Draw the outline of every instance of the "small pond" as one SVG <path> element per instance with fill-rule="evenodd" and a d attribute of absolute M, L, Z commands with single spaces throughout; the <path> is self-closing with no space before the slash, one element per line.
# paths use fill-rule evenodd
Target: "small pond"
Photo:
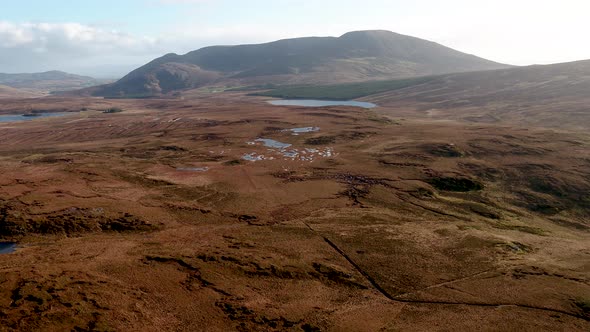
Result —
<path fill-rule="evenodd" d="M 177 171 L 186 172 L 205 172 L 209 170 L 209 167 L 180 167 L 176 169 Z"/>
<path fill-rule="evenodd" d="M 0 122 L 12 122 L 29 121 L 42 118 L 56 117 L 63 116 L 67 115 L 67 113 L 37 113 L 39 114 L 31 115 L 0 115 Z"/>
<path fill-rule="evenodd" d="M 8 254 L 13 252 L 16 251 L 17 246 L 16 243 L 12 242 L 0 242 L 0 254 Z"/>
<path fill-rule="evenodd" d="M 311 162 L 320 157 L 331 157 L 335 155 L 333 148 L 330 147 L 318 149 L 308 148 L 301 149 L 295 148 L 290 144 L 281 142 L 271 139 L 261 138 L 246 143 L 250 145 L 257 145 L 257 143 L 262 143 L 262 145 L 268 148 L 265 155 L 254 152 L 242 155 L 242 160 L 253 161 L 251 162 L 266 160 L 275 160 L 275 156 L 293 160 L 307 161 Z M 312 129 L 316 127 L 308 127 Z M 299 129 L 306 129 L 304 128 L 296 128 Z"/>
<path fill-rule="evenodd" d="M 261 161 L 267 159 L 264 155 L 260 155 L 256 153 L 251 153 L 247 154 L 244 154 L 242 157 L 243 160 L 252 161 L 252 162 L 257 161 Z"/>
<path fill-rule="evenodd" d="M 318 127 L 301 127 L 303 128 L 298 128 L 286 129 L 282 131 L 285 132 L 291 132 L 295 135 L 302 133 L 306 133 L 315 132 L 319 131 L 321 129 Z"/>
<path fill-rule="evenodd" d="M 279 149 L 285 149 L 291 146 L 291 144 L 285 143 L 280 142 L 272 139 L 259 138 L 254 141 L 254 143 L 255 145 L 255 142 L 259 142 L 263 143 L 264 146 L 267 147 Z"/>
<path fill-rule="evenodd" d="M 293 99 L 295 100 L 272 100 L 267 103 L 278 106 L 295 106 L 314 107 L 337 106 L 349 106 L 365 108 L 373 108 L 378 106 L 372 103 L 356 101 L 352 100 L 348 101 L 341 101 L 319 100 Z"/>

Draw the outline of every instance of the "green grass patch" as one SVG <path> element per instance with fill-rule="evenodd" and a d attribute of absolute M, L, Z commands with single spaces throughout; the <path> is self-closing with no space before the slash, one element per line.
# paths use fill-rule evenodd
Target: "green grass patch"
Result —
<path fill-rule="evenodd" d="M 464 178 L 439 177 L 437 178 L 433 178 L 426 181 L 438 190 L 456 192 L 460 192 L 479 191 L 484 189 L 484 185 L 479 182 Z"/>
<path fill-rule="evenodd" d="M 400 124 L 386 117 L 382 116 L 378 116 L 377 114 L 373 113 L 367 118 L 370 121 L 375 122 L 381 124 L 395 124 L 399 125 Z"/>
<path fill-rule="evenodd" d="M 238 159 L 233 159 L 235 160 L 230 160 L 223 163 L 226 166 L 234 166 L 241 165 L 242 163 L 242 161 Z"/>
<path fill-rule="evenodd" d="M 574 303 L 585 313 L 588 314 L 590 314 L 590 299 L 579 298 L 577 299 L 576 299 Z"/>
<path fill-rule="evenodd" d="M 234 87 L 226 89 L 226 91 L 233 92 L 243 92 L 254 91 L 265 90 L 274 89 L 278 88 L 278 86 L 274 84 L 270 83 L 267 84 L 257 85 L 244 86 Z"/>
<path fill-rule="evenodd" d="M 102 111 L 102 113 L 109 114 L 116 113 L 120 113 L 124 111 L 123 109 L 116 107 L 113 107 L 106 109 Z"/>
<path fill-rule="evenodd" d="M 349 100 L 376 94 L 405 88 L 429 82 L 439 76 L 423 77 L 404 79 L 381 81 L 375 81 L 329 85 L 286 86 L 273 88 L 271 90 L 252 94 L 252 95 L 263 96 L 287 99 L 305 99 L 328 100 Z"/>
<path fill-rule="evenodd" d="M 471 229 L 478 230 L 482 230 L 482 227 L 478 225 L 457 225 L 457 228 L 462 231 L 473 230 Z"/>
<path fill-rule="evenodd" d="M 323 145 L 332 144 L 336 142 L 336 137 L 334 136 L 317 136 L 319 137 L 314 137 L 310 138 L 305 141 L 305 144 L 310 145 Z"/>
<path fill-rule="evenodd" d="M 149 99 L 154 98 L 156 97 L 152 94 L 147 92 L 145 93 L 132 93 L 121 95 L 108 94 L 108 93 L 103 97 L 106 99 Z"/>
<path fill-rule="evenodd" d="M 515 225 L 511 225 L 503 223 L 499 223 L 492 226 L 497 229 L 509 230 L 513 230 L 526 233 L 542 236 L 546 236 L 546 231 L 540 228 L 527 226 Z"/>

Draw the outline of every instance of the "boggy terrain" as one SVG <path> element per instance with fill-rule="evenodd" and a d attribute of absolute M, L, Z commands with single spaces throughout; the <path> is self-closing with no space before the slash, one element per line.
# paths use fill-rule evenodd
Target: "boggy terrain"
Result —
<path fill-rule="evenodd" d="M 585 132 L 526 129 L 505 124 L 468 123 L 396 116 L 395 109 L 278 107 L 241 94 L 226 93 L 197 99 L 169 100 L 36 99 L 34 108 L 72 113 L 64 116 L 16 123 L 0 123 L 0 235 L 4 241 L 18 241 L 17 252 L 0 256 L 0 330 L 89 331 L 137 330 L 282 331 L 535 330 L 589 331 L 590 325 L 590 136 Z M 26 100 L 11 100 L 1 104 L 2 114 L 20 114 L 30 106 Z M 105 114 L 102 109 L 119 106 L 125 112 Z"/>

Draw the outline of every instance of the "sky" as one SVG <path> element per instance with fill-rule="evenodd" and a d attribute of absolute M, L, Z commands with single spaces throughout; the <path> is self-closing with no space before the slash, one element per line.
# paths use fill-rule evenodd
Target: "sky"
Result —
<path fill-rule="evenodd" d="M 516 65 L 545 64 L 590 59 L 590 45 L 588 41 L 590 29 L 590 0 L 497 0 L 493 1 L 465 0 L 217 0 L 0 0 L 0 72 L 36 72 L 50 70 L 59 70 L 105 78 L 117 78 L 155 58 L 170 52 L 182 54 L 205 46 L 268 42 L 279 39 L 309 36 L 339 36 L 349 31 L 379 29 L 392 31 L 433 41 L 458 50 L 496 61 Z"/>

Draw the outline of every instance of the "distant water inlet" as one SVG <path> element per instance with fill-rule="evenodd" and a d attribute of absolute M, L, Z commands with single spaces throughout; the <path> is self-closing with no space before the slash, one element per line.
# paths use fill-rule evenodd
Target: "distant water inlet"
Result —
<path fill-rule="evenodd" d="M 67 115 L 67 113 L 32 113 L 34 114 L 14 115 L 4 115 L 0 116 L 0 123 L 3 122 L 14 122 L 29 121 L 42 118 L 56 117 L 63 116 Z"/>
<path fill-rule="evenodd" d="M 367 102 L 353 101 L 354 100 L 346 101 L 317 100 L 297 99 L 289 100 L 285 99 L 283 100 L 272 100 L 267 102 L 271 104 L 277 106 L 294 106 L 315 107 L 338 106 L 346 106 L 359 107 L 368 109 L 376 107 L 378 105 L 371 103 Z"/>
<path fill-rule="evenodd" d="M 17 246 L 16 243 L 12 242 L 0 242 L 0 254 L 8 254 L 16 251 Z"/>

